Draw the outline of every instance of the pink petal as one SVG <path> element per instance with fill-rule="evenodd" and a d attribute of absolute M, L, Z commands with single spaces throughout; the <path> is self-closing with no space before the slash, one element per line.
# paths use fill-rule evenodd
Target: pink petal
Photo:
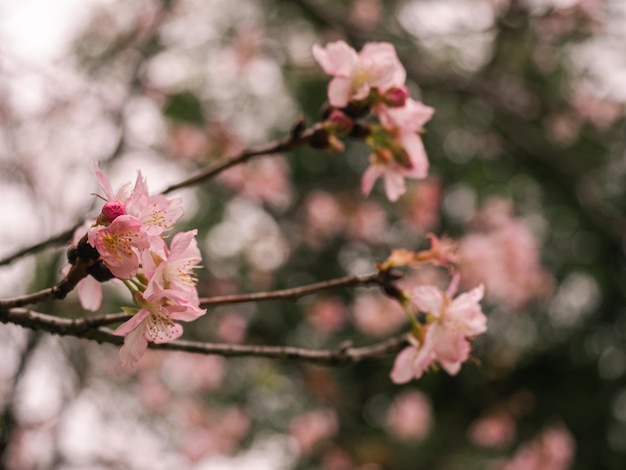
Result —
<path fill-rule="evenodd" d="M 395 360 L 390 376 L 391 381 L 397 384 L 400 384 L 408 382 L 413 378 L 413 363 L 417 353 L 416 349 L 412 346 L 408 346 L 399 353 Z"/>
<path fill-rule="evenodd" d="M 93 167 L 96 178 L 104 192 L 107 200 L 111 201 L 115 199 L 112 189 L 111 185 L 108 179 L 100 169 L 100 165 L 98 161 L 93 161 Z"/>
<path fill-rule="evenodd" d="M 137 328 L 129 334 L 125 336 L 124 343 L 119 352 L 119 355 L 122 365 L 126 367 L 135 365 L 141 358 L 147 349 L 148 343 L 147 339 L 145 338 L 143 328 Z"/>
<path fill-rule="evenodd" d="M 360 56 L 363 61 L 368 60 L 375 64 L 375 68 L 384 70 L 372 70 L 373 77 L 371 82 L 372 86 L 382 87 L 386 89 L 396 86 L 403 86 L 406 80 L 406 72 L 398 58 L 393 44 L 383 42 L 377 43 L 367 43 L 360 52 Z"/>
<path fill-rule="evenodd" d="M 438 317 L 441 315 L 441 311 L 444 303 L 444 296 L 442 291 L 433 285 L 417 286 L 411 293 L 411 299 L 412 301 L 420 311 L 434 315 Z"/>
<path fill-rule="evenodd" d="M 424 146 L 421 137 L 417 134 L 413 132 L 408 133 L 402 133 L 399 137 L 402 146 L 409 156 L 411 162 L 412 168 L 404 171 L 404 176 L 412 178 L 421 179 L 426 177 L 428 173 L 429 164 Z"/>
<path fill-rule="evenodd" d="M 406 191 L 406 186 L 403 175 L 393 171 L 390 169 L 388 167 L 384 174 L 384 182 L 385 192 L 389 201 L 394 202 L 398 200 Z"/>
<path fill-rule="evenodd" d="M 197 234 L 197 230 L 192 230 L 190 231 L 177 233 L 172 239 L 170 247 L 169 260 L 176 260 L 184 258 L 197 258 L 200 262 L 201 255 L 195 238 Z"/>
<path fill-rule="evenodd" d="M 114 335 L 123 336 L 127 335 L 131 332 L 139 327 L 141 323 L 149 314 L 148 310 L 142 308 L 138 313 L 134 315 L 128 320 L 116 328 L 113 332 Z"/>
<path fill-rule="evenodd" d="M 101 305 L 103 297 L 101 283 L 91 276 L 87 276 L 78 283 L 77 288 L 77 293 L 82 307 L 87 310 L 91 311 L 95 311 L 99 309 Z"/>
<path fill-rule="evenodd" d="M 343 41 L 339 41 L 327 44 L 326 49 L 317 45 L 313 45 L 313 55 L 326 74 L 335 76 L 340 75 L 347 76 L 359 61 L 359 57 L 355 50 Z"/>
<path fill-rule="evenodd" d="M 362 192 L 365 196 L 369 195 L 376 181 L 380 176 L 384 174 L 384 168 L 380 165 L 371 165 L 365 172 L 362 177 L 361 184 L 361 188 Z"/>
<path fill-rule="evenodd" d="M 328 97 L 330 105 L 340 108 L 346 107 L 352 97 L 353 89 L 352 81 L 348 78 L 337 76 L 331 80 L 328 89 Z"/>

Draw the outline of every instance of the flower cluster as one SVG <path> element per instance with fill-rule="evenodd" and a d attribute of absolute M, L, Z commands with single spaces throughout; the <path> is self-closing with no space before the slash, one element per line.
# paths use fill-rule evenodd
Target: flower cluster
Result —
<path fill-rule="evenodd" d="M 405 85 L 406 72 L 399 60 L 391 43 L 369 43 L 358 53 L 343 41 L 328 44 L 325 48 L 315 45 L 312 53 L 326 74 L 333 76 L 328 89 L 329 104 L 336 110 L 331 113 L 325 129 L 330 134 L 331 142 L 344 132 L 357 137 L 363 137 L 374 152 L 370 158 L 371 165 L 363 175 L 361 187 L 364 194 L 369 194 L 378 178 L 383 176 L 386 195 L 390 201 L 396 201 L 406 190 L 404 178 L 426 178 L 429 164 L 420 134 L 425 123 L 432 117 L 433 109 L 409 97 L 409 91 Z M 377 122 L 357 125 L 336 125 L 341 119 L 337 116 L 342 116 L 345 122 L 366 115 L 369 110 L 377 118 Z"/>
<path fill-rule="evenodd" d="M 430 285 L 415 287 L 408 297 L 407 302 L 423 314 L 423 322 L 414 322 L 414 336 L 410 337 L 411 345 L 405 348 L 397 357 L 390 375 L 394 383 L 406 383 L 414 377 L 418 378 L 436 362 L 452 376 L 458 373 L 462 363 L 468 360 L 471 348 L 468 339 L 486 331 L 486 318 L 482 312 L 479 302 L 483 296 L 485 288 L 481 285 L 454 298 L 454 280 L 451 288 L 447 292 Z"/>
<path fill-rule="evenodd" d="M 444 237 L 440 239 L 433 234 L 429 234 L 431 248 L 417 252 L 403 249 L 394 249 L 388 258 L 377 266 L 381 273 L 387 273 L 393 280 L 392 269 L 403 266 L 418 267 L 426 263 L 446 269 L 452 278 L 446 292 L 434 285 L 417 285 L 406 291 L 393 283 L 384 287 L 386 293 L 400 303 L 412 324 L 412 331 L 409 337 L 410 346 L 406 347 L 396 358 L 390 378 L 396 383 L 406 383 L 414 377 L 418 379 L 431 367 L 439 365 L 452 375 L 457 374 L 463 362 L 469 359 L 471 348 L 468 340 L 486 331 L 486 318 L 479 303 L 484 294 L 484 288 L 482 284 L 467 292 L 455 297 L 460 278 L 456 245 L 451 239 Z"/>
<path fill-rule="evenodd" d="M 123 364 L 135 364 L 145 352 L 149 341 L 161 344 L 182 336 L 182 327 L 174 321 L 191 321 L 204 314 L 206 310 L 200 309 L 194 269 L 202 259 L 195 238 L 196 230 L 175 234 L 168 248 L 163 236 L 183 214 L 180 199 L 170 199 L 162 195 L 150 195 L 145 179 L 139 171 L 133 188 L 128 183 L 114 193 L 108 180 L 96 162 L 95 173 L 104 194 L 105 203 L 96 221 L 87 231 L 86 242 L 95 252 L 93 257 L 114 277 L 120 280 L 129 289 L 138 308 L 124 308 L 133 317 L 115 329 L 114 334 L 126 336 L 120 354 Z M 79 282 L 78 289 L 81 302 L 93 310 L 99 308 L 102 296 L 93 278 L 88 277 Z M 81 284 L 90 286 L 81 288 Z"/>

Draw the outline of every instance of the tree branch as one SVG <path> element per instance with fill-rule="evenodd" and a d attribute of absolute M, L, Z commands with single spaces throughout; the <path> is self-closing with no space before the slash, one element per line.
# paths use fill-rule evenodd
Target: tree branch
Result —
<path fill-rule="evenodd" d="M 243 345 L 189 341 L 180 340 L 162 344 L 149 343 L 149 347 L 153 349 L 174 350 L 207 355 L 214 354 L 226 357 L 260 357 L 285 360 L 296 360 L 320 364 L 333 365 L 358 362 L 368 359 L 377 358 L 398 352 L 408 344 L 406 333 L 376 343 L 361 347 L 341 346 L 336 349 L 317 350 L 287 346 Z M 17 324 L 24 327 L 46 331 L 53 334 L 66 335 L 84 339 L 94 340 L 98 342 L 119 345 L 123 344 L 123 337 L 114 335 L 111 330 L 98 326 L 99 322 L 91 322 L 87 319 L 66 319 L 21 308 L 13 308 L 6 310 L 0 310 L 0 322 Z M 111 314 L 106 318 L 123 318 L 121 314 Z"/>
<path fill-rule="evenodd" d="M 194 175 L 178 183 L 172 185 L 163 190 L 160 194 L 167 194 L 178 189 L 192 185 L 206 180 L 233 166 L 244 163 L 255 156 L 268 155 L 275 154 L 288 151 L 308 143 L 313 135 L 314 129 L 311 128 L 297 135 L 291 134 L 282 140 L 269 143 L 257 148 L 253 148 L 244 150 L 238 154 L 224 159 L 207 166 L 199 171 Z"/>
<path fill-rule="evenodd" d="M 365 286 L 374 284 L 379 285 L 383 285 L 386 281 L 384 273 L 378 272 L 359 276 L 355 275 L 351 275 L 340 278 L 320 282 L 298 287 L 274 291 L 248 294 L 238 294 L 200 298 L 200 306 L 204 307 L 212 305 L 242 303 L 259 301 L 278 300 L 296 300 L 304 296 L 313 294 L 321 291 L 339 287 Z"/>

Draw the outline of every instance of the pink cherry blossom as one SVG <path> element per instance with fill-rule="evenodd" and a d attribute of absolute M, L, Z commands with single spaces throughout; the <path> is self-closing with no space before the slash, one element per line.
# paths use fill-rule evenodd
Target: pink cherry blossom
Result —
<path fill-rule="evenodd" d="M 416 287 L 410 294 L 412 304 L 420 311 L 426 314 L 427 324 L 422 327 L 420 338 L 412 338 L 412 345 L 404 349 L 397 357 L 390 375 L 394 383 L 406 383 L 414 377 L 418 379 L 435 361 L 450 374 L 455 376 L 459 371 L 462 363 L 468 360 L 471 348 L 468 339 L 486 331 L 486 318 L 482 312 L 479 302 L 483 298 L 484 290 L 482 285 L 453 299 L 450 294 L 431 285 Z"/>
<path fill-rule="evenodd" d="M 95 161 L 93 164 L 95 176 L 99 183 L 105 194 L 106 200 L 109 202 L 114 202 L 116 201 L 124 204 L 127 199 L 128 199 L 130 187 L 130 183 L 123 185 L 118 191 L 114 193 L 111 185 L 108 179 L 101 169 L 98 161 Z"/>
<path fill-rule="evenodd" d="M 182 200 L 180 198 L 170 199 L 163 195 L 158 194 L 150 196 L 147 184 L 145 179 L 138 170 L 135 185 L 126 202 L 126 209 L 129 214 L 134 216 L 143 223 L 145 232 L 151 236 L 157 236 L 169 229 L 178 221 L 183 214 L 183 209 L 181 205 Z"/>
<path fill-rule="evenodd" d="M 329 85 L 328 92 L 329 101 L 332 106 L 343 108 L 352 100 L 363 100 L 369 97 L 371 89 L 376 89 L 381 94 L 391 88 L 403 86 L 406 79 L 406 72 L 398 59 L 393 45 L 389 43 L 367 43 L 359 54 L 342 40 L 328 44 L 325 48 L 314 44 L 313 54 L 325 73 L 334 77 Z"/>
<path fill-rule="evenodd" d="M 427 177 L 429 164 L 426 152 L 419 133 L 423 130 L 423 126 L 432 116 L 434 109 L 408 98 L 404 106 L 392 108 L 384 105 L 378 105 L 374 109 L 381 122 L 382 130 L 377 140 L 373 140 L 374 152 L 370 158 L 371 164 L 362 177 L 362 192 L 367 196 L 371 191 L 375 182 L 379 177 L 383 176 L 386 195 L 390 201 L 395 201 L 406 192 L 405 178 L 420 179 Z"/>
<path fill-rule="evenodd" d="M 203 315 L 207 311 L 188 302 L 188 298 L 180 292 L 167 289 L 153 291 L 151 295 L 145 296 L 139 292 L 135 293 L 134 298 L 140 310 L 128 320 L 117 328 L 113 333 L 121 336 L 125 336 L 124 343 L 120 351 L 121 362 L 125 365 L 133 365 L 138 362 L 145 352 L 149 341 L 159 344 L 171 341 L 181 336 L 183 331 L 182 326 L 174 321 L 192 321 Z"/>
<path fill-rule="evenodd" d="M 196 280 L 193 269 L 201 262 L 201 254 L 196 239 L 197 229 L 192 231 L 177 233 L 172 239 L 169 250 L 163 242 L 159 253 L 154 251 L 147 251 L 142 258 L 143 273 L 150 281 L 145 295 L 149 295 L 154 291 L 161 289 L 170 289 L 184 291 L 193 296 L 189 298 L 197 301 Z"/>
<path fill-rule="evenodd" d="M 108 226 L 97 225 L 88 230 L 88 242 L 97 249 L 107 267 L 115 277 L 127 279 L 136 274 L 139 267 L 139 261 L 138 250 L 144 250 L 150 247 L 147 235 L 143 230 L 143 224 L 136 218 L 129 215 L 123 215 L 118 217 Z"/>

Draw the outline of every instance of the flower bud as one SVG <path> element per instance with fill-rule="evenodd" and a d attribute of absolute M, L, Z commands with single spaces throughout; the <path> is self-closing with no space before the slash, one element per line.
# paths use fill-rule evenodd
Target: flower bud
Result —
<path fill-rule="evenodd" d="M 394 87 L 386 91 L 383 96 L 382 99 L 385 104 L 390 107 L 400 107 L 404 106 L 409 96 L 409 92 L 407 88 L 403 86 L 404 87 Z"/>
<path fill-rule="evenodd" d="M 126 214 L 125 206 L 120 202 L 115 201 L 113 202 L 106 202 L 102 209 L 102 214 L 106 220 L 106 221 L 110 223 L 114 221 L 118 216 Z"/>
<path fill-rule="evenodd" d="M 330 114 L 325 123 L 325 128 L 332 134 L 339 135 L 343 135 L 349 133 L 352 129 L 353 124 L 352 120 L 345 114 L 342 111 L 335 109 Z"/>

